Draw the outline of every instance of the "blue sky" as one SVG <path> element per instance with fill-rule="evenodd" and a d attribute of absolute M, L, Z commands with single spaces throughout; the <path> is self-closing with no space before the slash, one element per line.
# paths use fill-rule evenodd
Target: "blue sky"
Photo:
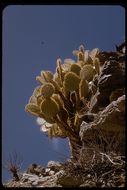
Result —
<path fill-rule="evenodd" d="M 34 163 L 41 164 L 45 166 L 49 160 L 57 160 L 61 161 L 69 157 L 69 152 L 67 140 L 49 140 L 46 135 L 41 133 L 36 122 L 36 118 L 23 110 L 35 87 L 40 84 L 35 79 L 37 75 L 39 75 L 41 70 L 48 70 L 55 71 L 56 63 L 56 59 L 60 57 L 63 61 L 66 58 L 70 58 L 75 59 L 72 54 L 73 50 L 78 48 L 80 44 L 84 44 L 87 49 L 92 49 L 98 47 L 100 50 L 111 51 L 115 50 L 115 44 L 119 45 L 125 38 L 125 11 L 123 7 L 117 6 L 88 6 L 84 5 L 62 6 L 47 6 L 41 5 L 37 6 L 33 5 L 28 6 L 12 5 L 5 8 L 3 12 L 2 45 L 3 56 L 2 59 L 2 152 L 3 164 L 7 161 L 9 154 L 15 150 L 21 154 L 24 160 L 22 170 L 26 169 L 29 164 Z M 3 169 L 2 175 L 3 181 L 9 180 L 10 175 Z"/>

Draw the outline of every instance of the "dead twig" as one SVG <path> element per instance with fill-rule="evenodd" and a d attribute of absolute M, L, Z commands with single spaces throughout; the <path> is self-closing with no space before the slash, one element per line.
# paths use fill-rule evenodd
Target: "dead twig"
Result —
<path fill-rule="evenodd" d="M 99 153 L 103 156 L 104 156 L 114 165 L 121 165 L 121 163 L 114 162 L 110 157 L 108 157 L 110 156 L 105 153 L 101 153 L 103 152 Z"/>

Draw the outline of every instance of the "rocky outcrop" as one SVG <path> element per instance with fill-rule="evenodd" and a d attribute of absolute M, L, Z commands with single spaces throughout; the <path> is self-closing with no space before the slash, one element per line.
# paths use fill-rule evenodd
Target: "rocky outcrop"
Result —
<path fill-rule="evenodd" d="M 124 95 L 120 97 L 115 101 L 111 102 L 103 111 L 101 111 L 97 114 L 93 114 L 94 120 L 92 121 L 93 122 L 87 123 L 83 121 L 81 125 L 80 136 L 83 142 L 84 142 L 84 146 L 88 146 L 86 145 L 91 143 L 91 146 L 99 144 L 100 144 L 101 139 L 104 143 L 103 142 L 103 147 L 105 143 L 105 148 L 108 150 L 106 151 L 113 150 L 123 153 L 121 154 L 125 154 L 125 109 L 125 95 Z M 114 149 L 113 147 L 114 145 Z"/>
<path fill-rule="evenodd" d="M 20 176 L 20 180 L 17 182 L 13 180 L 6 184 L 7 187 L 52 187 L 59 186 L 61 185 L 57 184 L 57 176 L 60 172 L 60 170 L 62 166 L 59 162 L 51 161 L 49 161 L 46 168 L 43 167 L 43 166 L 35 164 L 35 163 L 30 165 L 27 170 L 27 171 L 21 174 Z M 59 167 L 59 171 L 58 169 Z"/>
<path fill-rule="evenodd" d="M 125 174 L 124 170 L 125 164 L 125 160 L 124 162 L 125 157 L 115 156 L 117 157 L 111 156 L 113 157 L 106 157 L 107 155 L 102 155 L 103 157 L 103 161 L 101 155 L 98 156 L 97 154 L 91 159 L 87 159 L 88 157 L 88 153 L 86 156 L 86 162 L 82 165 L 79 163 L 74 163 L 70 160 L 60 166 L 59 171 L 55 172 L 57 167 L 57 163 L 55 169 L 55 162 L 53 162 L 54 171 L 47 167 L 44 172 L 43 174 L 29 174 L 25 172 L 19 175 L 20 180 L 18 181 L 13 180 L 8 182 L 9 183 L 4 184 L 3 183 L 4 187 L 31 187 L 35 188 L 46 187 L 77 187 L 124 187 L 125 179 Z M 93 158 L 95 159 L 94 163 L 92 162 Z M 104 159 L 104 156 L 105 156 L 106 159 Z M 46 172 L 48 169 L 48 173 Z"/>
<path fill-rule="evenodd" d="M 92 85 L 96 88 L 96 92 L 93 96 L 91 102 L 90 112 L 97 112 L 107 106 L 110 102 L 111 101 L 118 98 L 120 96 L 124 94 L 125 94 L 124 87 L 125 89 L 125 62 L 118 62 L 114 60 L 110 60 L 112 61 L 106 61 L 104 65 L 103 66 L 101 73 L 98 77 L 95 77 Z"/>
<path fill-rule="evenodd" d="M 117 89 L 126 87 L 125 86 L 125 69 L 124 65 L 123 64 L 113 60 L 105 63 L 104 67 L 100 76 L 99 77 L 98 82 L 99 94 L 97 98 L 98 102 L 98 106 L 107 106 L 110 102 L 109 96 L 110 96 L 112 92 L 116 90 Z M 124 67 L 124 69 L 122 68 Z"/>
<path fill-rule="evenodd" d="M 73 176 L 65 171 L 63 165 L 58 162 L 53 161 L 49 161 L 46 168 L 36 164 L 32 164 L 28 167 L 27 171 L 22 174 L 20 174 L 20 179 L 19 181 L 15 181 L 13 180 L 5 184 L 4 185 L 4 186 L 9 187 L 75 187 L 80 185 L 84 182 L 80 175 L 78 177 L 74 176 Z M 37 168 L 36 169 L 36 170 L 33 169 Z M 39 171 L 40 168 L 40 173 Z"/>
<path fill-rule="evenodd" d="M 91 145 L 91 147 L 98 146 L 102 151 L 107 152 L 112 151 L 118 152 L 125 155 L 125 50 L 125 43 L 118 47 L 116 52 L 101 52 L 98 56 L 101 62 L 101 71 L 99 76 L 95 76 L 91 84 L 92 96 L 90 102 L 89 112 L 84 115 L 84 119 L 81 125 L 80 132 L 80 136 L 83 143 L 82 149 Z M 86 120 L 85 117 L 87 118 L 87 115 L 93 118 L 91 121 Z"/>

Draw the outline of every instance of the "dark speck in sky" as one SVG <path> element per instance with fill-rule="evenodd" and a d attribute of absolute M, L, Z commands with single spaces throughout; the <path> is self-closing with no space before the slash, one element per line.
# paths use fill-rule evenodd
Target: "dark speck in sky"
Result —
<path fill-rule="evenodd" d="M 42 40 L 41 44 L 44 45 L 45 44 Z"/>

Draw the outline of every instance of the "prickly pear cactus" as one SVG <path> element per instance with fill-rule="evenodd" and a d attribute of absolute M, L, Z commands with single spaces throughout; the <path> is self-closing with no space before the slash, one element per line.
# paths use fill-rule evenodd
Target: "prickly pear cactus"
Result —
<path fill-rule="evenodd" d="M 42 131 L 48 133 L 49 138 L 58 137 L 64 138 L 68 137 L 71 151 L 73 158 L 77 158 L 77 151 L 82 144 L 79 135 L 81 121 L 81 117 L 79 117 L 80 113 L 85 114 L 88 110 L 88 106 L 90 90 L 89 86 L 95 76 L 100 74 L 100 65 L 99 60 L 97 57 L 99 50 L 96 48 L 91 51 L 85 50 L 84 46 L 80 45 L 79 49 L 72 52 L 76 57 L 75 61 L 71 59 L 65 59 L 63 63 L 61 59 L 57 59 L 56 71 L 54 74 L 50 71 L 41 71 L 41 75 L 35 78 L 40 82 L 40 86 L 36 87 L 25 108 L 25 110 L 38 118 L 44 120 L 43 124 Z"/>

